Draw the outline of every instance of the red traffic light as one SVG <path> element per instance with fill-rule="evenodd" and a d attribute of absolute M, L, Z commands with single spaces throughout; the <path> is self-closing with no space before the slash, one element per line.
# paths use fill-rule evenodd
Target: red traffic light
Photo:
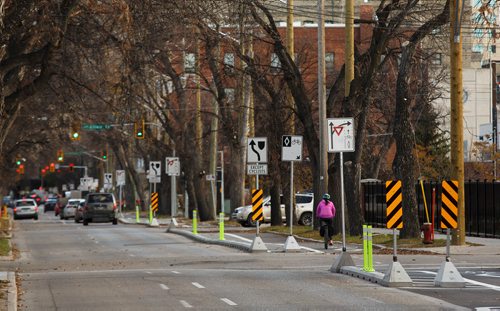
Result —
<path fill-rule="evenodd" d="M 50 172 L 55 172 L 55 165 L 56 164 L 52 163 L 50 165 Z"/>
<path fill-rule="evenodd" d="M 74 171 L 74 165 L 75 164 L 71 163 L 69 165 L 69 171 L 72 172 Z"/>

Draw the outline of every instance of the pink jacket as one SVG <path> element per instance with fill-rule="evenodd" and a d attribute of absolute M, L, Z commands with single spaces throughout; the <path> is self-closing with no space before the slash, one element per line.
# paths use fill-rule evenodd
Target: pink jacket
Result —
<path fill-rule="evenodd" d="M 327 201 L 323 199 L 317 206 L 316 215 L 319 218 L 326 218 L 326 219 L 335 217 L 336 211 L 334 204 L 330 201 Z"/>

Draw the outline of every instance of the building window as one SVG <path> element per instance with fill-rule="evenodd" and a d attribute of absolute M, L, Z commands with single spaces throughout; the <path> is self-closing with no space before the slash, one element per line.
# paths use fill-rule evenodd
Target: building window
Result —
<path fill-rule="evenodd" d="M 496 53 L 496 45 L 490 45 L 490 52 L 492 53 Z"/>
<path fill-rule="evenodd" d="M 329 53 L 326 53 L 325 56 L 325 60 L 326 70 L 331 73 L 334 69 L 334 56 L 335 56 L 333 52 Z"/>
<path fill-rule="evenodd" d="M 281 68 L 281 63 L 278 57 L 275 53 L 272 53 L 271 56 L 271 61 L 270 66 L 272 71 L 279 71 Z"/>
<path fill-rule="evenodd" d="M 483 45 L 481 44 L 474 44 L 472 47 L 472 51 L 475 52 L 482 53 L 483 51 Z"/>
<path fill-rule="evenodd" d="M 226 97 L 227 106 L 229 109 L 233 109 L 234 105 L 235 97 L 235 89 L 233 88 L 225 88 L 224 90 Z"/>
<path fill-rule="evenodd" d="M 442 63 L 442 55 L 441 53 L 437 53 L 433 55 L 431 62 L 434 65 L 441 65 Z"/>
<path fill-rule="evenodd" d="M 186 73 L 194 73 L 196 68 L 196 57 L 194 53 L 185 53 L 184 60 L 184 69 Z"/>
<path fill-rule="evenodd" d="M 235 57 L 233 53 L 225 53 L 224 56 L 224 70 L 227 72 L 233 72 L 235 64 Z"/>

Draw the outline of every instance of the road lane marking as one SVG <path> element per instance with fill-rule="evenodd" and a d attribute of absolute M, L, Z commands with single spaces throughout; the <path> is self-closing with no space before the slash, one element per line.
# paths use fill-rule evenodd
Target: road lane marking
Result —
<path fill-rule="evenodd" d="M 135 257 L 135 255 L 133 254 L 129 254 L 130 257 Z"/>
<path fill-rule="evenodd" d="M 160 287 L 165 290 L 169 290 L 169 286 L 168 288 L 165 284 L 159 284 Z"/>
<path fill-rule="evenodd" d="M 180 274 L 180 272 L 176 271 L 170 271 L 175 274 Z"/>
<path fill-rule="evenodd" d="M 229 299 L 227 298 L 221 298 L 221 300 L 227 304 L 232 306 L 236 306 L 237 304 Z"/>
<path fill-rule="evenodd" d="M 500 291 L 500 286 L 497 286 L 481 282 L 461 277 L 467 282 L 476 285 L 482 286 L 496 291 Z M 417 271 L 420 272 L 428 274 L 437 275 L 437 273 L 436 272 L 426 271 Z"/>
<path fill-rule="evenodd" d="M 146 272 L 144 273 L 151 274 L 153 273 L 149 271 L 145 271 Z"/>
<path fill-rule="evenodd" d="M 242 237 L 234 234 L 226 233 L 224 234 L 227 236 L 229 236 L 240 239 L 247 242 L 253 242 L 253 240 Z"/>
<path fill-rule="evenodd" d="M 370 297 L 364 297 L 367 299 L 375 302 L 380 304 L 384 304 L 385 303 L 381 301 Z"/>
<path fill-rule="evenodd" d="M 201 289 L 206 287 L 204 287 L 204 286 L 196 282 L 192 282 L 192 284 L 196 287 Z"/>
<path fill-rule="evenodd" d="M 191 308 L 194 306 L 192 306 L 187 302 L 184 300 L 180 300 L 180 303 L 186 308 Z"/>

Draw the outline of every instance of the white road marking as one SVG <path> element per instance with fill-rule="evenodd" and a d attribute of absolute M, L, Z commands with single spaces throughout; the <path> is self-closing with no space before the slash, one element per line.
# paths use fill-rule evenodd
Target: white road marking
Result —
<path fill-rule="evenodd" d="M 160 287 L 165 290 L 169 290 L 169 288 L 164 284 L 159 284 Z"/>
<path fill-rule="evenodd" d="M 194 306 L 192 306 L 187 302 L 184 300 L 180 300 L 180 303 L 186 308 L 191 308 Z"/>
<path fill-rule="evenodd" d="M 227 236 L 229 236 L 240 239 L 247 242 L 252 242 L 253 240 L 242 237 L 234 234 L 226 233 L 224 234 Z"/>
<path fill-rule="evenodd" d="M 176 271 L 170 271 L 175 274 L 180 274 L 180 272 Z"/>
<path fill-rule="evenodd" d="M 300 246 L 300 248 L 308 251 L 319 253 L 325 253 L 322 251 L 316 250 L 308 247 Z"/>
<path fill-rule="evenodd" d="M 237 304 L 229 299 L 227 298 L 221 298 L 221 300 L 227 304 L 232 306 L 236 306 Z"/>
<path fill-rule="evenodd" d="M 135 255 L 133 254 L 129 254 L 130 257 L 135 257 Z"/>
<path fill-rule="evenodd" d="M 497 286 L 473 280 L 465 278 L 462 278 L 467 282 L 476 285 L 482 286 L 496 291 L 500 291 L 500 286 Z M 426 271 L 418 271 L 420 272 L 428 274 L 437 275 L 437 273 L 436 272 Z"/>
<path fill-rule="evenodd" d="M 95 242 L 94 240 L 95 244 L 99 244 L 99 241 L 95 240 Z"/>
<path fill-rule="evenodd" d="M 204 286 L 196 282 L 192 282 L 192 284 L 196 287 L 201 289 L 206 287 L 204 287 Z"/>
<path fill-rule="evenodd" d="M 149 271 L 145 271 L 146 272 L 144 273 L 151 274 L 153 273 Z"/>
<path fill-rule="evenodd" d="M 383 304 L 385 303 L 381 301 L 370 297 L 364 297 L 367 299 L 373 301 L 377 303 Z"/>

